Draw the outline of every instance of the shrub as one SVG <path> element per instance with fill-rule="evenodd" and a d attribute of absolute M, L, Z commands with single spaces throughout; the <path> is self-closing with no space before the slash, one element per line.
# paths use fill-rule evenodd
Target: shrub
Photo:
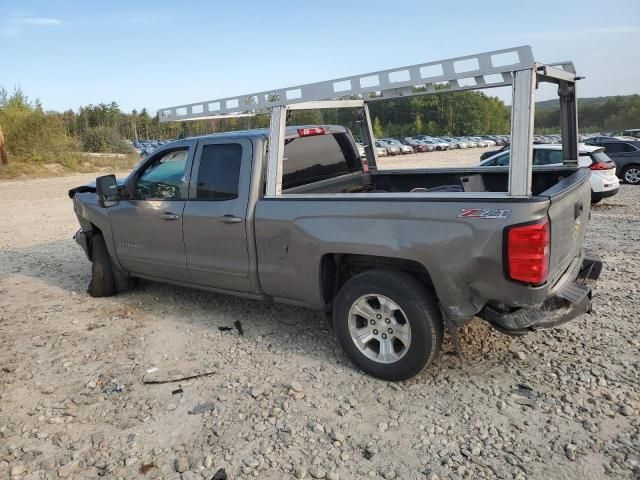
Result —
<path fill-rule="evenodd" d="M 81 135 L 81 139 L 82 149 L 87 152 L 114 153 L 130 153 L 131 149 L 115 129 L 111 127 L 96 127 L 85 130 Z"/>

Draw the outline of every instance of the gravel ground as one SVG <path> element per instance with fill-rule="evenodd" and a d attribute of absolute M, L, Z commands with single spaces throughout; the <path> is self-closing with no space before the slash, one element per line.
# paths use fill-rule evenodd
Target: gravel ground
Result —
<path fill-rule="evenodd" d="M 392 384 L 363 375 L 350 364 L 318 314 L 299 308 L 267 304 L 143 281 L 135 291 L 107 299 L 92 299 L 85 293 L 91 266 L 71 238 L 77 226 L 66 191 L 88 177 L 65 178 L 0 183 L 0 462 L 0 479 L 123 478 L 211 479 L 223 467 L 229 478 L 425 479 L 494 478 L 567 479 L 640 478 L 640 342 L 637 333 L 640 262 L 640 220 L 636 211 L 640 189 L 624 185 L 618 195 L 594 208 L 586 243 L 602 255 L 606 267 L 594 293 L 594 314 L 582 316 L 566 326 L 516 339 L 501 335 L 476 318 L 461 333 L 465 362 L 458 361 L 447 338 L 442 355 L 426 370 L 409 381 Z M 173 379 L 206 372 L 212 375 L 170 383 L 144 384 L 144 372 L 158 368 L 145 378 Z M 240 321 L 243 337 L 233 326 Z"/>

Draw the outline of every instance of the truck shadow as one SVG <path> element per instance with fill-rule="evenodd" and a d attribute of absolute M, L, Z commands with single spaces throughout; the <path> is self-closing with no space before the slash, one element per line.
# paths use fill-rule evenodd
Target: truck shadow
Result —
<path fill-rule="evenodd" d="M 105 309 L 117 306 L 154 318 L 171 319 L 188 323 L 205 332 L 220 332 L 224 335 L 239 335 L 236 325 L 237 321 L 243 330 L 243 341 L 253 343 L 252 348 L 295 353 L 322 362 L 330 361 L 327 366 L 339 366 L 356 370 L 343 353 L 329 325 L 320 313 L 309 309 L 249 300 L 222 294 L 142 280 L 138 281 L 134 289 L 108 299 L 91 299 L 86 292 L 91 273 L 90 263 L 72 239 L 55 241 L 16 249 L 0 249 L 0 278 L 15 275 L 28 276 L 72 294 L 86 296 L 88 301 L 104 302 Z M 461 345 L 466 359 L 476 367 L 483 365 L 492 368 L 512 355 L 507 349 L 513 339 L 495 333 L 481 321 L 477 320 L 461 331 Z M 443 353 L 432 366 L 417 377 L 430 376 L 439 370 L 465 370 L 454 353 L 449 337 L 445 335 Z M 100 310 L 95 315 L 104 315 Z M 481 374 L 481 369 L 472 375 Z"/>

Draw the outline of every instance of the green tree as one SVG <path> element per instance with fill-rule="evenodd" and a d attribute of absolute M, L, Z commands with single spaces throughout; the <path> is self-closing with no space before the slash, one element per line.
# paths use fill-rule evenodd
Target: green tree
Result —
<path fill-rule="evenodd" d="M 423 134 L 424 132 L 424 128 L 423 124 L 422 115 L 418 112 L 415 117 L 414 128 L 415 134 Z"/>
<path fill-rule="evenodd" d="M 374 120 L 372 128 L 373 128 L 373 133 L 375 138 L 384 138 L 384 133 L 380 119 L 377 115 L 374 119 Z"/>
<path fill-rule="evenodd" d="M 63 164 L 77 161 L 78 144 L 75 138 L 68 134 L 64 124 L 60 116 L 56 114 L 48 114 L 44 112 L 41 103 L 37 100 L 32 103 L 19 87 L 10 94 L 3 88 L 0 92 L 0 123 L 3 127 L 3 131 L 8 150 L 12 157 L 22 161 L 37 163 L 59 163 Z"/>

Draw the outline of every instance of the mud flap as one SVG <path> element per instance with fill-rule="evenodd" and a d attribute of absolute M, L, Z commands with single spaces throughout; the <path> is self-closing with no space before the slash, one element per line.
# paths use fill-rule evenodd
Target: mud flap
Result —
<path fill-rule="evenodd" d="M 451 337 L 454 348 L 455 353 L 461 364 L 464 365 L 464 356 L 461 347 L 459 335 L 458 328 L 452 320 L 447 317 L 444 313 L 441 314 L 448 332 Z"/>

